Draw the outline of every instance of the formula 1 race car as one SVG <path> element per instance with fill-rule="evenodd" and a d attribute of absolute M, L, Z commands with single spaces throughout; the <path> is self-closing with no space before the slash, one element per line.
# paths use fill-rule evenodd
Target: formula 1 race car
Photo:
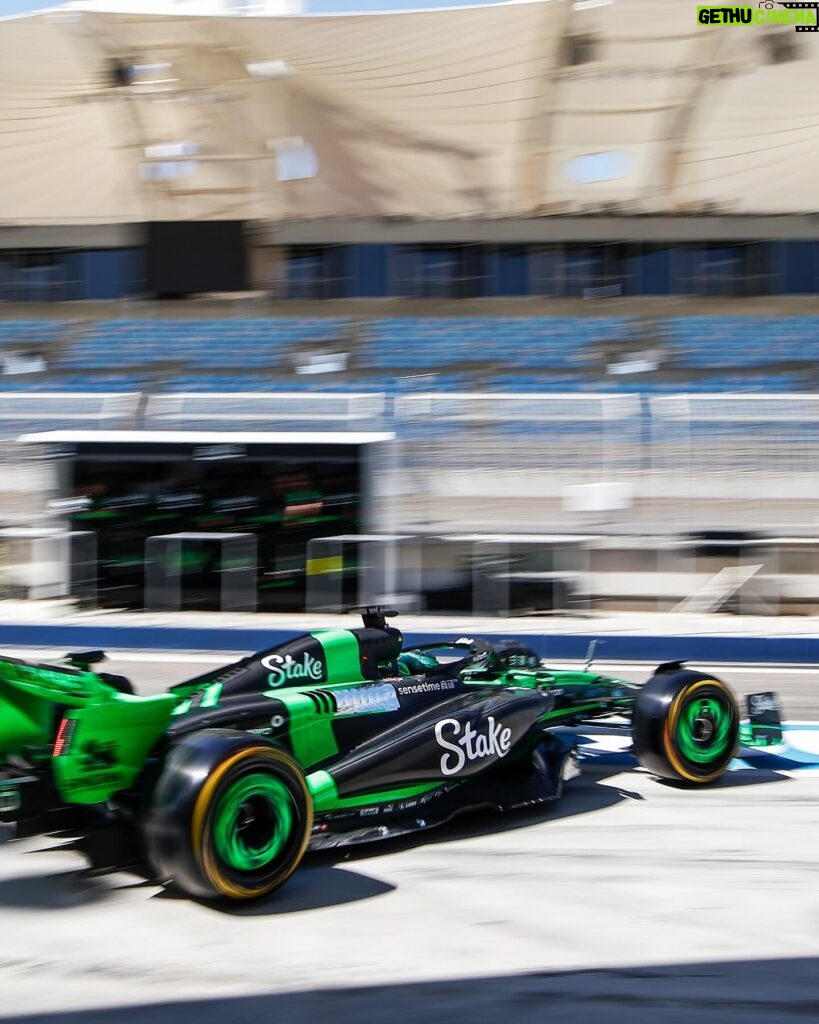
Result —
<path fill-rule="evenodd" d="M 565 727 L 600 719 L 629 723 L 636 759 L 655 775 L 693 785 L 709 784 L 723 774 L 737 746 L 741 719 L 734 696 L 722 681 L 674 662 L 661 665 L 644 686 L 591 671 L 558 671 L 545 666 L 528 646 L 512 640 L 495 643 L 466 638 L 404 651 L 402 635 L 377 607 L 363 610 L 364 628 L 315 630 L 151 696 L 136 696 L 126 678 L 94 672 L 103 652 L 68 654 L 65 664 L 36 664 L 0 657 L 0 821 L 17 823 L 17 835 L 73 834 L 98 866 L 142 865 L 148 876 L 200 899 L 253 899 L 273 891 L 291 875 L 307 850 L 394 836 L 440 824 L 462 810 L 486 806 L 506 809 L 557 800 L 565 781 L 578 773 L 575 737 Z"/>

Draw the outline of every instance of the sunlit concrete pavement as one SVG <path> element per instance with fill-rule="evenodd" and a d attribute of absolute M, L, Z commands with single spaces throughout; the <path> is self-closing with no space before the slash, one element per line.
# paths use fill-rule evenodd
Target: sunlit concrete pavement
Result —
<path fill-rule="evenodd" d="M 538 814 L 472 817 L 413 840 L 376 845 L 336 855 L 312 854 L 284 889 L 263 903 L 227 913 L 178 898 L 127 874 L 87 877 L 76 854 L 56 851 L 53 840 L 0 843 L 0 982 L 3 994 L 1 1017 L 54 1021 L 217 1021 L 432 1020 L 685 1021 L 781 1021 L 819 1018 L 819 897 L 816 884 L 819 829 L 819 779 L 785 779 L 768 772 L 732 772 L 717 787 L 703 791 L 676 789 L 637 771 L 610 777 L 587 774 L 570 786 L 562 803 Z"/>

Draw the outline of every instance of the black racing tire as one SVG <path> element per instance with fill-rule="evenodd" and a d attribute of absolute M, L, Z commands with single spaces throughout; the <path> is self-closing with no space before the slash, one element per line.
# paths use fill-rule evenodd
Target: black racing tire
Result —
<path fill-rule="evenodd" d="M 171 748 L 154 790 L 144 824 L 146 855 L 155 877 L 198 899 L 241 901 L 259 899 L 281 886 L 298 866 L 306 850 L 313 824 L 312 800 L 301 769 L 297 762 L 285 751 L 260 738 L 236 730 L 205 730 L 183 738 Z"/>
<path fill-rule="evenodd" d="M 653 676 L 640 691 L 636 700 L 632 720 L 633 751 L 641 765 L 659 777 L 694 785 L 706 785 L 715 781 L 724 773 L 738 746 L 739 728 L 739 710 L 734 695 L 724 682 L 704 673 L 690 670 L 675 670 Z"/>

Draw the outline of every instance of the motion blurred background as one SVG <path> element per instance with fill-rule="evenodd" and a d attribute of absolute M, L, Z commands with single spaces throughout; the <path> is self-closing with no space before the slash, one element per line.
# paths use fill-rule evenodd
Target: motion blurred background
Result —
<path fill-rule="evenodd" d="M 732 27 L 699 25 L 689 0 L 552 0 L 385 14 L 304 14 L 296 1 L 87 2 L 0 20 L 0 592 L 55 610 L 341 611 L 378 600 L 408 611 L 552 614 L 620 610 L 814 614 L 819 606 L 819 369 L 819 228 L 815 182 L 819 143 L 819 39 L 783 23 Z"/>

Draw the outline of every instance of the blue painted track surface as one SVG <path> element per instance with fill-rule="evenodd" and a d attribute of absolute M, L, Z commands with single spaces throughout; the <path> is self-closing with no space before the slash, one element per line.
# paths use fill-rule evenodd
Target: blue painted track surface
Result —
<path fill-rule="evenodd" d="M 783 743 L 766 748 L 741 748 L 729 767 L 729 771 L 758 770 L 819 775 L 819 723 L 791 722 L 783 724 Z M 600 769 L 620 768 L 625 771 L 637 767 L 637 761 L 630 752 L 631 740 L 627 731 L 616 731 L 600 727 L 578 730 L 578 753 L 582 769 Z"/>

